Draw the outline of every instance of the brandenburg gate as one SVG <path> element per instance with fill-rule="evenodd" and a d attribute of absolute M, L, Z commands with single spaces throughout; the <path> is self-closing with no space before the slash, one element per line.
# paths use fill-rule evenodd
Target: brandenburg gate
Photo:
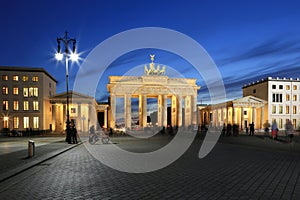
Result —
<path fill-rule="evenodd" d="M 149 66 L 145 65 L 144 68 L 144 76 L 110 76 L 107 87 L 110 94 L 110 105 L 108 115 L 108 119 L 109 127 L 114 128 L 116 124 L 116 97 L 124 98 L 124 120 L 125 128 L 131 129 L 132 123 L 132 113 L 131 102 L 132 98 L 138 98 L 138 112 L 139 126 L 143 127 L 147 127 L 147 98 L 157 98 L 157 125 L 166 127 L 169 125 L 181 127 L 182 126 L 188 126 L 193 124 L 197 124 L 197 92 L 201 87 L 196 85 L 196 79 L 190 78 L 171 78 L 165 75 L 166 66 L 160 66 L 154 63 L 154 55 L 150 55 L 152 61 Z M 171 124 L 168 124 L 168 100 L 169 98 L 171 109 L 171 113 L 169 117 L 171 117 Z"/>

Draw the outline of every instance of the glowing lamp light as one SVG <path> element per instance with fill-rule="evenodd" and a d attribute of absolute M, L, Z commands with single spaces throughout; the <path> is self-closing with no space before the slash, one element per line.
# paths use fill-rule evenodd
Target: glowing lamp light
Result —
<path fill-rule="evenodd" d="M 61 61 L 63 58 L 63 54 L 62 54 L 58 52 L 55 54 L 55 56 L 56 60 Z"/>
<path fill-rule="evenodd" d="M 8 117 L 6 115 L 4 118 L 4 121 L 8 121 Z"/>
<path fill-rule="evenodd" d="M 79 59 L 79 55 L 75 52 L 76 53 L 71 53 L 70 55 L 70 59 L 75 62 L 77 62 Z"/>

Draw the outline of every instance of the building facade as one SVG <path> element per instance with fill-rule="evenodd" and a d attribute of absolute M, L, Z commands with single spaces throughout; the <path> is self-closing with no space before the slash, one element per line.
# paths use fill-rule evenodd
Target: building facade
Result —
<path fill-rule="evenodd" d="M 0 83 L 2 90 L 2 94 L 0 97 L 0 101 L 2 104 L 0 111 L 0 130 L 5 129 L 14 129 L 22 131 L 30 129 L 35 130 L 50 130 L 52 121 L 52 109 L 49 97 L 56 93 L 56 84 L 57 82 L 48 72 L 41 68 L 8 67 L 0 67 Z"/>
<path fill-rule="evenodd" d="M 268 102 L 267 109 L 268 110 L 267 114 L 267 118 L 270 123 L 275 120 L 276 120 L 279 129 L 284 129 L 285 124 L 288 119 L 293 123 L 294 129 L 298 129 L 300 124 L 300 81 L 297 77 L 297 79 L 288 78 L 290 79 L 282 78 L 276 78 L 268 77 L 267 79 L 263 79 L 259 81 L 251 83 L 247 85 L 244 85 L 243 90 L 243 96 L 251 95 L 264 100 Z"/>

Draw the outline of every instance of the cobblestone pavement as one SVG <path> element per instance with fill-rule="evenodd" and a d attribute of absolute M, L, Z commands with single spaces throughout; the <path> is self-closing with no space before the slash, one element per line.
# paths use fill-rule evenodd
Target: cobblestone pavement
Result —
<path fill-rule="evenodd" d="M 54 158 L 40 164 L 20 174 L 0 183 L 0 199 L 7 199 L 300 199 L 300 159 L 298 151 L 290 151 L 289 146 L 286 150 L 266 149 L 261 146 L 233 144 L 226 142 L 227 138 L 222 139 L 208 156 L 202 159 L 198 159 L 198 152 L 202 141 L 198 138 L 181 158 L 167 167 L 157 171 L 139 174 L 124 173 L 112 169 L 102 164 L 91 156 L 82 144 Z M 170 139 L 166 137 L 158 139 L 148 140 L 114 139 L 123 148 L 133 149 L 135 145 L 150 149 L 158 144 L 165 144 Z M 253 137 L 245 140 L 250 141 L 255 140 L 261 140 Z M 235 140 L 243 140 L 242 136 Z"/>

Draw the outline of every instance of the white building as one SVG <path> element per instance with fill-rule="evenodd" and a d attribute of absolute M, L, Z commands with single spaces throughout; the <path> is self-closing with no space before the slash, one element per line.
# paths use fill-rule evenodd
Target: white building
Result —
<path fill-rule="evenodd" d="M 0 110 L 0 130 L 5 129 L 16 129 L 22 131 L 29 129 L 36 130 L 50 130 L 52 121 L 51 117 L 52 110 L 49 97 L 55 94 L 56 90 L 56 81 L 48 72 L 41 68 L 10 67 L 0 67 L 0 83 L 2 90 L 2 94 L 0 97 L 0 102 L 2 106 Z"/>
<path fill-rule="evenodd" d="M 271 124 L 274 119 L 277 122 L 279 129 L 283 129 L 288 118 L 291 122 L 297 130 L 300 124 L 300 81 L 297 77 L 297 79 L 276 78 L 268 77 L 267 79 L 263 79 L 259 81 L 251 83 L 247 85 L 244 85 L 243 90 L 243 96 L 251 95 L 259 98 L 264 100 L 268 102 L 267 109 L 268 107 L 267 118 Z"/>

